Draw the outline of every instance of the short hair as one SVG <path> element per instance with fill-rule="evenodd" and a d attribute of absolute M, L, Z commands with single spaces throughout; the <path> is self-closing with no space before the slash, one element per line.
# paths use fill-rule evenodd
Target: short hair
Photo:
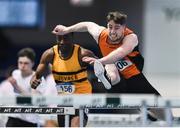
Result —
<path fill-rule="evenodd" d="M 115 11 L 113 12 L 109 12 L 107 16 L 107 22 L 111 21 L 112 20 L 117 24 L 125 25 L 126 24 L 127 16 L 127 15 L 122 12 Z"/>
<path fill-rule="evenodd" d="M 34 50 L 31 48 L 24 48 L 20 50 L 17 55 L 18 55 L 18 59 L 20 57 L 25 57 L 29 58 L 33 63 L 35 60 L 36 55 Z"/>

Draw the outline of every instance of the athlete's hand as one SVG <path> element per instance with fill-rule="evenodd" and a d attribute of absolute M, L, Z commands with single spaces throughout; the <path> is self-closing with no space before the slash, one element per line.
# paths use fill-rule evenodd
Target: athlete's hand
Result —
<path fill-rule="evenodd" d="M 13 77 L 9 77 L 8 80 L 11 84 L 13 87 L 17 86 L 17 82 Z"/>
<path fill-rule="evenodd" d="M 21 88 L 17 83 L 16 78 L 15 80 L 12 76 L 8 78 L 9 83 L 10 82 L 14 89 L 15 89 L 20 93 L 22 93 L 22 89 Z"/>
<path fill-rule="evenodd" d="M 52 33 L 56 35 L 64 35 L 68 33 L 68 30 L 66 26 L 62 25 L 58 25 L 53 29 Z"/>
<path fill-rule="evenodd" d="M 36 89 L 41 82 L 41 79 L 37 79 L 35 75 L 31 78 L 31 81 L 30 82 L 31 88 Z"/>
<path fill-rule="evenodd" d="M 86 57 L 88 56 L 84 57 L 83 56 L 82 61 L 90 64 L 94 64 L 95 60 L 96 60 L 98 59 L 91 57 Z"/>

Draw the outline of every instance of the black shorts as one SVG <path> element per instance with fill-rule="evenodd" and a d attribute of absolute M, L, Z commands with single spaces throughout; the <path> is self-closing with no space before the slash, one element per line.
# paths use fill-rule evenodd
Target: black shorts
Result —
<path fill-rule="evenodd" d="M 57 115 L 57 118 L 59 127 L 65 127 L 65 115 Z M 69 127 L 70 125 L 71 127 L 71 123 L 70 123 L 73 117 L 78 116 L 79 116 L 79 111 L 77 108 L 75 111 L 75 115 L 70 115 Z M 88 117 L 86 113 L 84 111 L 84 123 L 83 121 L 84 127 L 85 127 L 87 123 L 88 119 Z"/>
<path fill-rule="evenodd" d="M 33 123 L 23 120 L 22 120 L 18 118 L 12 117 L 8 117 L 8 120 L 6 124 L 6 127 L 36 127 L 39 126 L 35 123 Z"/>
<path fill-rule="evenodd" d="M 130 78 L 125 80 L 126 84 L 126 87 L 127 93 L 136 93 L 140 94 L 138 93 L 150 94 L 154 94 L 160 96 L 160 93 L 153 87 L 142 73 L 139 74 L 134 76 Z"/>

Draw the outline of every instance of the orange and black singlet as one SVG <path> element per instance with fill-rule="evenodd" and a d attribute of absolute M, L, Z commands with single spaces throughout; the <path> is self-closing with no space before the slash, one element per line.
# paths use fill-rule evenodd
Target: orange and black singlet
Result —
<path fill-rule="evenodd" d="M 138 48 L 137 46 L 134 50 L 125 57 L 122 59 L 116 62 L 116 65 L 123 77 L 127 79 L 132 77 L 133 76 L 140 74 L 140 72 L 138 68 L 135 63 L 135 62 L 131 61 L 141 54 L 139 53 Z M 112 44 L 108 43 L 108 30 L 106 29 L 104 29 L 101 33 L 99 37 L 98 43 L 102 54 L 104 56 L 108 55 L 110 53 L 122 45 L 122 41 L 117 44 Z M 124 32 L 124 37 L 128 35 L 133 33 L 134 32 L 127 28 L 126 28 Z"/>
<path fill-rule="evenodd" d="M 90 83 L 87 78 L 87 71 L 86 67 L 81 67 L 80 62 L 79 64 L 78 53 L 79 53 L 78 50 L 80 50 L 80 46 L 75 44 L 73 50 L 72 55 L 67 59 L 63 59 L 63 57 L 61 57 L 58 51 L 58 47 L 57 45 L 53 46 L 54 56 L 52 67 L 52 70 L 53 76 L 57 85 L 56 86 L 57 90 L 59 94 L 64 94 L 83 93 L 90 93 L 92 92 L 92 88 Z"/>

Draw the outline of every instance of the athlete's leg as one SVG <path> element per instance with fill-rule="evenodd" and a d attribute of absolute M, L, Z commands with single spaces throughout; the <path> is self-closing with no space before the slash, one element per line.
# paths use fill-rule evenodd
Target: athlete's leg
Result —
<path fill-rule="evenodd" d="M 79 123 L 80 118 L 79 117 L 79 111 L 77 108 L 75 111 L 75 115 L 71 115 L 70 118 L 69 126 L 74 127 L 79 127 L 80 124 Z M 57 116 L 58 118 L 58 123 L 59 127 L 65 127 L 65 116 L 63 115 L 59 115 Z M 84 126 L 86 126 L 88 118 L 87 114 L 84 112 Z"/>
<path fill-rule="evenodd" d="M 120 82 L 116 83 L 118 84 L 113 85 L 111 89 L 106 91 L 108 92 L 106 93 L 115 93 L 119 94 L 123 93 L 121 94 L 127 93 L 126 82 L 123 77 L 119 77 L 121 78 Z"/>
<path fill-rule="evenodd" d="M 111 87 L 111 82 L 109 78 L 107 77 L 106 72 L 104 66 L 100 63 L 102 62 L 99 62 L 98 60 L 94 62 L 94 71 L 95 75 L 103 84 L 106 89 L 110 89 Z"/>
<path fill-rule="evenodd" d="M 125 80 L 127 85 L 127 90 L 128 92 L 126 93 L 143 93 L 148 94 L 146 93 L 151 94 L 160 95 L 158 91 L 149 83 L 145 76 L 141 73 L 139 74 L 134 76 L 130 78 Z"/>
<path fill-rule="evenodd" d="M 6 127 L 36 127 L 39 126 L 35 123 L 33 123 L 17 118 L 13 117 L 9 117 L 7 123 L 6 122 Z"/>
<path fill-rule="evenodd" d="M 72 116 L 71 119 L 71 125 L 69 126 L 74 127 L 80 127 L 80 123 L 79 110 L 76 110 L 76 116 Z M 83 126 L 84 127 L 87 125 L 88 117 L 86 113 L 84 111 L 84 115 Z"/>
<path fill-rule="evenodd" d="M 80 120 L 79 116 L 76 116 L 72 118 L 71 121 L 71 127 L 79 127 L 79 124 Z"/>
<path fill-rule="evenodd" d="M 70 120 L 69 125 L 71 127 L 79 127 L 79 116 L 70 116 Z M 59 127 L 65 127 L 65 116 L 63 115 L 58 115 L 58 121 Z"/>
<path fill-rule="evenodd" d="M 160 94 L 148 81 L 145 76 L 141 73 L 141 74 L 134 76 L 131 78 L 126 80 L 128 87 L 127 89 L 128 93 L 137 93 L 154 94 L 158 96 L 160 96 Z M 148 111 L 148 118 L 152 121 L 161 120 L 165 120 L 165 109 L 163 108 L 149 108 Z"/>
<path fill-rule="evenodd" d="M 110 78 L 112 86 L 113 85 L 114 85 L 120 82 L 121 79 L 120 76 L 119 72 L 115 65 L 116 64 L 109 64 L 105 65 L 105 67 L 107 74 Z"/>
<path fill-rule="evenodd" d="M 95 74 L 98 78 L 104 85 L 104 86 L 106 89 L 110 89 L 111 87 L 111 85 L 113 85 L 119 82 L 120 81 L 120 77 L 117 69 L 115 65 L 113 64 L 106 65 L 104 69 L 104 66 L 100 63 L 102 62 L 99 62 L 98 60 L 94 62 L 94 70 Z"/>

